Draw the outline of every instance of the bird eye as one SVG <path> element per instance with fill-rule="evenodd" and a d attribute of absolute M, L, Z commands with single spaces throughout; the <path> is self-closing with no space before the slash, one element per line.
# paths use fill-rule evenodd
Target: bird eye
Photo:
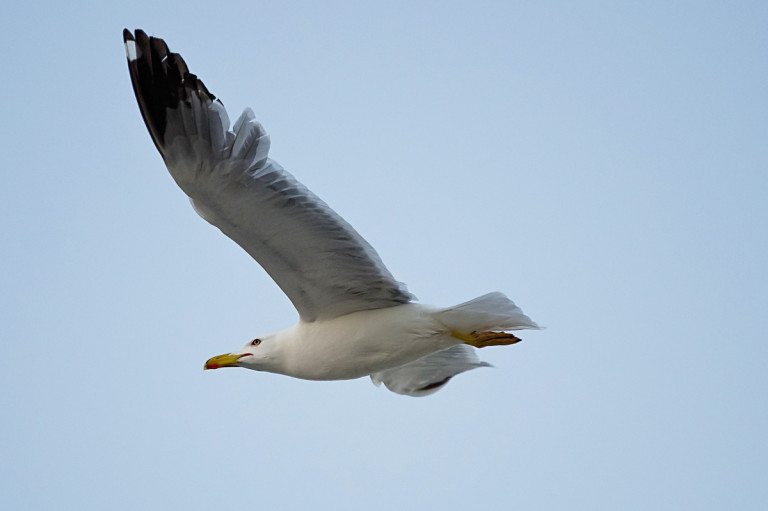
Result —
<path fill-rule="evenodd" d="M 258 346 L 261 342 L 261 340 L 257 338 L 258 339 L 254 339 L 251 343 L 252 346 Z"/>

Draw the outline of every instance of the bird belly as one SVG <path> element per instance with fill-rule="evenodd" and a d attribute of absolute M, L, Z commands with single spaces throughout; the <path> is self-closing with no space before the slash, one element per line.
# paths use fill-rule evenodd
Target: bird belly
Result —
<path fill-rule="evenodd" d="M 452 346 L 458 342 L 445 327 L 433 318 L 434 308 L 418 304 L 407 304 L 383 309 L 356 312 L 336 318 L 308 323 L 299 323 L 292 334 L 293 341 L 287 357 L 286 375 L 312 380 L 334 380 L 351 379 L 369 375 L 376 372 L 400 366 L 434 352 Z"/>

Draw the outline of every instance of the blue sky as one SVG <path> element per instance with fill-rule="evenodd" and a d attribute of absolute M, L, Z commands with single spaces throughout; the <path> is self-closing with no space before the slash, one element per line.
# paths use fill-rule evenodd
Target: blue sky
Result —
<path fill-rule="evenodd" d="M 0 496 L 6 509 L 468 509 L 765 509 L 766 447 L 768 198 L 767 4 L 763 2 L 396 2 L 372 4 L 357 2 L 135 2 L 123 4 L 76 2 L 7 5 L 0 23 L 0 41 L 4 47 L 0 211 L 2 215 L 2 371 L 0 375 Z M 128 76 L 120 33 L 125 26 L 165 38 L 227 107 L 233 119 L 249 105 L 273 137 L 271 155 L 339 212 L 375 246 L 393 274 L 424 302 L 448 306 L 496 289 L 506 293 L 547 330 L 526 333 L 518 346 L 483 349 L 481 357 L 496 367 L 463 374 L 434 396 L 414 400 L 373 387 L 368 380 L 316 383 L 242 370 L 201 371 L 207 357 L 237 348 L 255 335 L 292 325 L 297 315 L 275 284 L 240 248 L 198 217 L 167 173 L 141 121 Z"/>

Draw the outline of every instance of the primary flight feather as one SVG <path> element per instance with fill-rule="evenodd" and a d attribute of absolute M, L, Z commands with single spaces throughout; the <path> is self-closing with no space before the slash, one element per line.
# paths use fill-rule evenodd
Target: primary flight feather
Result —
<path fill-rule="evenodd" d="M 373 381 L 401 394 L 419 396 L 434 393 L 458 373 L 488 364 L 479 361 L 472 347 L 513 344 L 520 339 L 504 331 L 539 327 L 501 293 L 493 293 L 450 308 L 437 308 L 412 302 L 414 297 L 391 275 L 373 248 L 341 217 L 268 156 L 270 139 L 249 108 L 244 111 L 231 129 L 225 107 L 188 68 L 179 54 L 171 52 L 164 41 L 136 30 L 134 35 L 126 29 L 123 33 L 131 79 L 141 114 L 154 142 L 174 180 L 189 197 L 196 212 L 241 246 L 266 270 L 295 306 L 301 320 L 291 328 L 256 338 L 238 351 L 209 359 L 205 369 L 236 366 L 314 380 L 350 379 L 370 375 Z"/>

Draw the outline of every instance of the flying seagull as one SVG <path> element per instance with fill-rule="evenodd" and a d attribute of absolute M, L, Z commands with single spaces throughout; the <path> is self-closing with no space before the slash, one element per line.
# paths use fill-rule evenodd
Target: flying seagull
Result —
<path fill-rule="evenodd" d="M 340 216 L 268 156 L 271 139 L 248 107 L 231 128 L 225 107 L 188 68 L 181 55 L 171 52 L 164 41 L 137 29 L 134 35 L 126 29 L 123 34 L 131 80 L 144 122 L 173 179 L 189 197 L 196 212 L 238 244 L 260 264 L 293 303 L 300 317 L 296 325 L 281 331 L 256 337 L 239 350 L 209 359 L 203 368 L 241 367 L 310 380 L 342 380 L 369 376 L 376 385 L 383 383 L 390 391 L 411 396 L 424 396 L 440 390 L 454 375 L 489 364 L 479 361 L 474 348 L 513 344 L 521 340 L 507 331 L 539 327 L 502 293 L 494 292 L 452 307 L 440 308 L 417 303 L 403 284 L 395 280 L 373 248 Z"/>

